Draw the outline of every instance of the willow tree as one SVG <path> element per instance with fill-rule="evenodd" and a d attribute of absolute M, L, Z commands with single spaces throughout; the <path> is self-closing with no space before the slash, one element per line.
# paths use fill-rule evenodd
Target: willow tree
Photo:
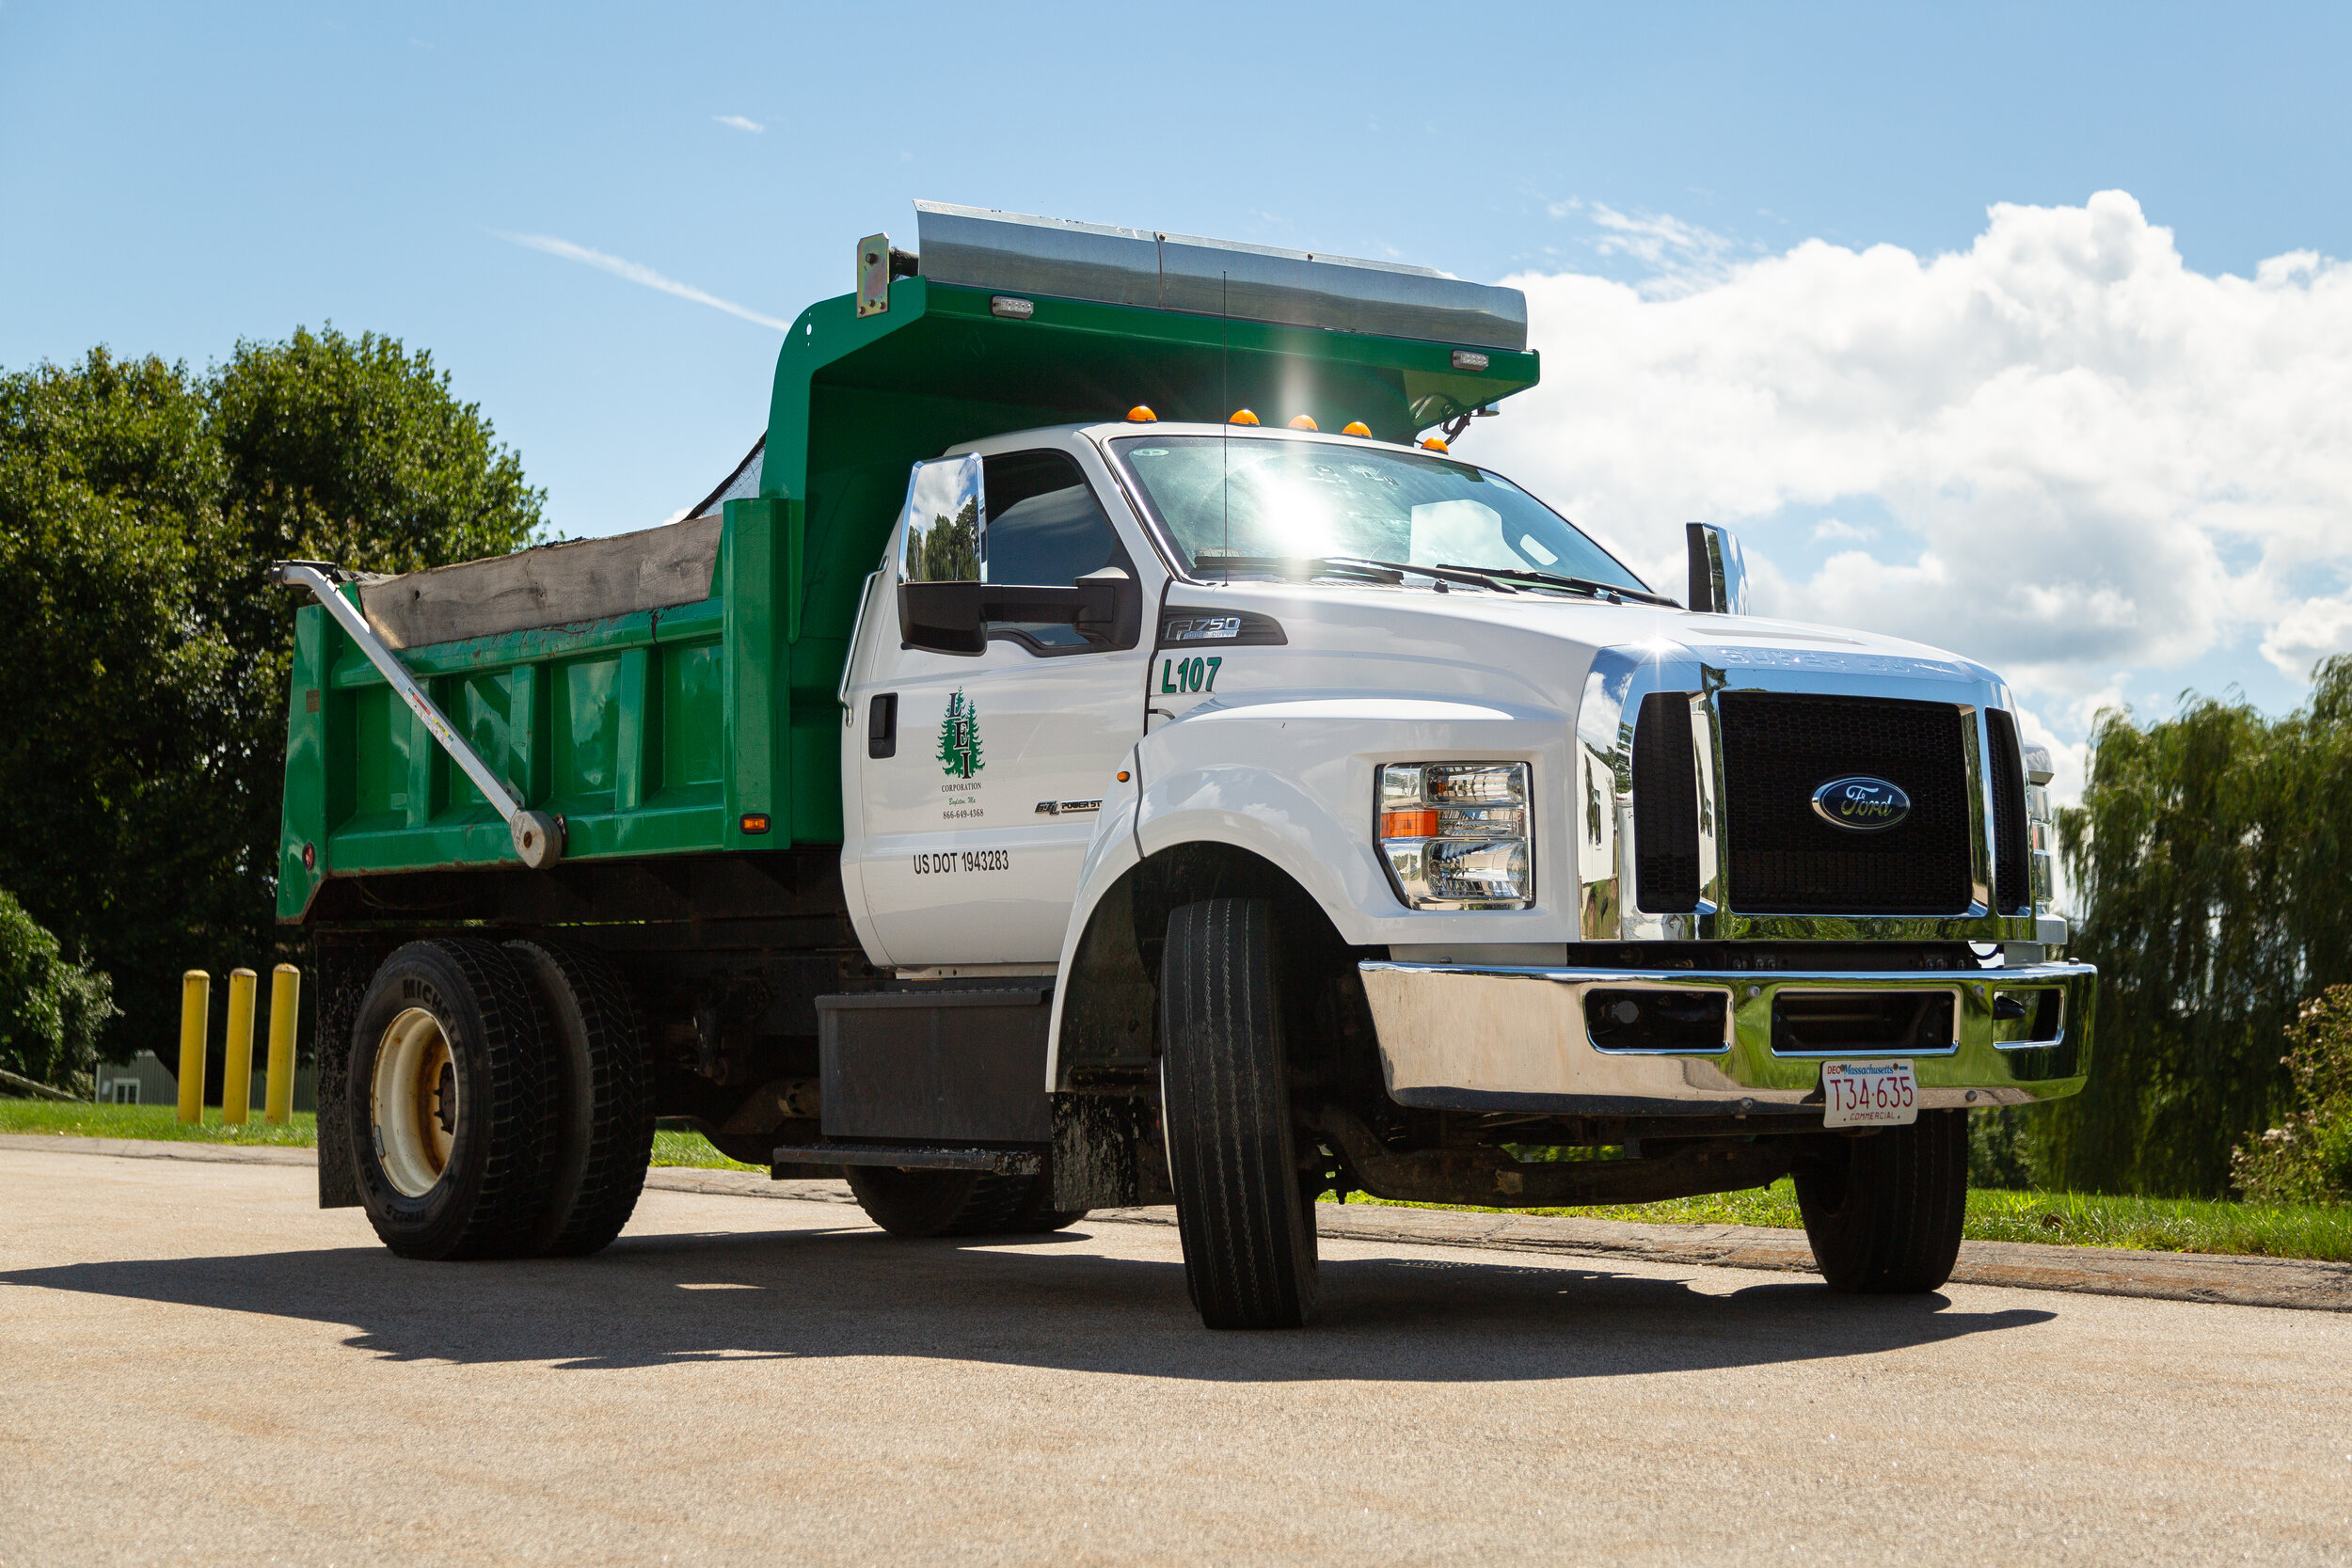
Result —
<path fill-rule="evenodd" d="M 2324 664 L 2307 707 L 2275 721 L 2245 704 L 2192 700 L 2174 716 L 2141 727 L 2121 713 L 2106 715 L 2095 734 L 2083 805 L 2061 815 L 2061 839 L 2077 895 L 2075 954 L 2102 970 L 2097 1042 L 2087 1092 L 2052 1109 L 2034 1128 L 2036 1177 L 2042 1184 L 2087 1190 L 2220 1196 L 2228 1190 L 2232 1147 L 2262 1130 L 2284 1104 L 2291 1085 L 2280 1060 L 2300 1005 L 2328 985 L 2352 980 L 2352 657 Z"/>

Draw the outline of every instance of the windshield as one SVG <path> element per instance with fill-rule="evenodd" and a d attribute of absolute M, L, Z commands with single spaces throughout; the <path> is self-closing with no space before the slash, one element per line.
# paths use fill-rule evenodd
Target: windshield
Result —
<path fill-rule="evenodd" d="M 1641 579 L 1567 521 L 1500 476 L 1453 459 L 1325 441 L 1168 435 L 1118 439 L 1111 445 L 1141 485 L 1195 577 L 1278 570 L 1268 562 L 1332 558 L 1370 560 L 1408 565 L 1541 574 L 1642 592 Z"/>

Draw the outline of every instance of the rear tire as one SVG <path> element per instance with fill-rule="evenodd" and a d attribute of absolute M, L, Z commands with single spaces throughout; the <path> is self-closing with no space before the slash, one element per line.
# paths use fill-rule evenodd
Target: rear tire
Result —
<path fill-rule="evenodd" d="M 1218 898 L 1184 905 L 1170 915 L 1163 956 L 1161 992 L 1162 1085 L 1168 1153 L 1188 1287 L 1204 1324 L 1213 1329 L 1295 1328 L 1312 1317 L 1318 1295 L 1318 1261 L 1311 1209 L 1302 1193 L 1290 1107 L 1271 908 L 1263 899 Z"/>
<path fill-rule="evenodd" d="M 1794 1180 L 1799 1205 L 1818 1265 L 1833 1290 L 1852 1293 L 1916 1293 L 1935 1291 L 1947 1283 L 1956 1263 L 1965 1215 L 1968 1142 L 1965 1111 L 1921 1111 L 1917 1122 L 1857 1138 L 1826 1137 L 1820 1153 L 1797 1164 Z"/>
<path fill-rule="evenodd" d="M 858 1203 L 871 1221 L 893 1236 L 907 1239 L 1006 1233 L 1013 1215 L 1026 1198 L 1036 1178 L 971 1171 L 909 1169 L 882 1166 L 851 1165 L 845 1168 L 846 1179 Z"/>
<path fill-rule="evenodd" d="M 546 1256 L 584 1257 L 601 1250 L 623 1229 L 643 1190 L 655 1131 L 649 1064 L 634 1006 L 623 980 L 599 955 L 552 943 L 517 940 L 505 944 L 506 952 L 534 993 L 548 1048 L 552 1147 L 546 1197 L 534 1235 L 534 1251 Z"/>
<path fill-rule="evenodd" d="M 1052 1176 L 1046 1174 L 1034 1178 L 1022 1201 L 1006 1225 L 1006 1232 L 1011 1234 L 1044 1234 L 1059 1230 L 1085 1218 L 1089 1212 L 1086 1209 L 1061 1211 L 1051 1208 Z"/>
<path fill-rule="evenodd" d="M 520 1257 L 532 1251 L 548 1166 L 548 1053 L 536 1010 L 522 975 L 499 945 L 473 938 L 412 942 L 394 952 L 376 972 L 356 1019 L 345 1102 L 355 1171 L 363 1206 L 380 1239 L 395 1253 L 419 1259 Z"/>

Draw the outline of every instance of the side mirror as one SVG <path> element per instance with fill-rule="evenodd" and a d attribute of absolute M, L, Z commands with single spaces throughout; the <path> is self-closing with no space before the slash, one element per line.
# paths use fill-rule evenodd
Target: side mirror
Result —
<path fill-rule="evenodd" d="M 1744 614 L 1748 612 L 1747 577 L 1742 551 L 1734 534 L 1724 527 L 1694 522 L 1686 525 L 1689 569 L 1689 610 L 1701 612 Z"/>
<path fill-rule="evenodd" d="M 977 582 L 982 579 L 983 539 L 986 523 L 984 464 L 977 454 L 918 462 L 912 466 L 902 515 L 899 574 L 900 582 Z"/>

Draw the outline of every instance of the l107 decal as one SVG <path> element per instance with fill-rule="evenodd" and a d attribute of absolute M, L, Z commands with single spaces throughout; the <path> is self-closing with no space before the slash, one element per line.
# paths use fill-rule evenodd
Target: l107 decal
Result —
<path fill-rule="evenodd" d="M 1223 660 L 1220 656 L 1184 659 L 1163 659 L 1160 691 L 1166 695 L 1213 691 L 1216 679 Z"/>

